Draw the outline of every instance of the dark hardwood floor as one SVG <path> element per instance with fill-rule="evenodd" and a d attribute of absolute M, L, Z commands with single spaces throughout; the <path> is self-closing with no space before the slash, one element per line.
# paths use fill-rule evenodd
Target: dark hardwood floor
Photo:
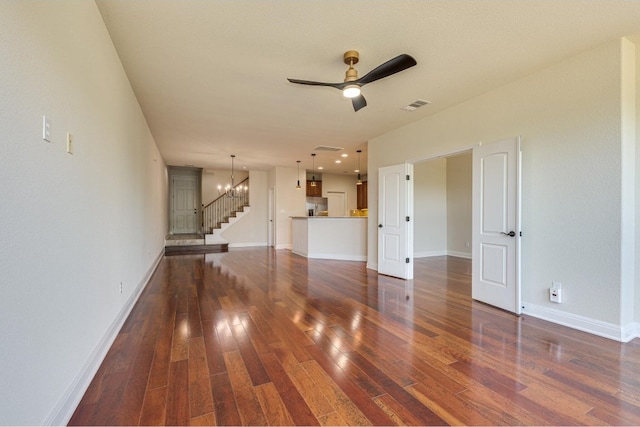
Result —
<path fill-rule="evenodd" d="M 365 263 L 313 260 L 266 248 L 250 248 L 215 254 L 165 257 L 126 322 L 72 418 L 70 425 L 432 425 L 455 424 L 478 425 L 640 425 L 640 341 L 622 344 L 524 316 L 519 318 L 470 299 L 470 261 L 449 256 L 415 260 L 415 280 L 408 282 L 379 275 L 365 268 Z"/>

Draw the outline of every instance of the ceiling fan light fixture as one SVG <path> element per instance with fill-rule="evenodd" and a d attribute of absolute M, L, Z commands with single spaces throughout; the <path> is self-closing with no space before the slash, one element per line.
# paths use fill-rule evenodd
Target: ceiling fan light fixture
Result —
<path fill-rule="evenodd" d="M 354 85 L 350 85 L 346 86 L 343 90 L 343 96 L 347 98 L 354 98 L 360 95 L 361 93 L 360 86 L 359 86 L 355 84 Z"/>

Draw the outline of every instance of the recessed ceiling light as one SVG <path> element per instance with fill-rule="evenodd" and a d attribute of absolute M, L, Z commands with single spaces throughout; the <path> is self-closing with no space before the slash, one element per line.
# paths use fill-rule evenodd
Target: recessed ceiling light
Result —
<path fill-rule="evenodd" d="M 341 160 L 337 159 L 339 160 L 335 160 L 336 165 L 337 164 L 340 164 L 341 162 Z"/>
<path fill-rule="evenodd" d="M 318 167 L 319 170 L 323 170 L 324 168 L 321 166 Z"/>
<path fill-rule="evenodd" d="M 355 169 L 354 172 L 354 173 L 358 173 L 361 171 L 359 169 Z"/>
<path fill-rule="evenodd" d="M 348 155 L 347 153 L 343 153 L 342 155 L 341 153 L 341 157 L 345 158 L 349 156 Z"/>

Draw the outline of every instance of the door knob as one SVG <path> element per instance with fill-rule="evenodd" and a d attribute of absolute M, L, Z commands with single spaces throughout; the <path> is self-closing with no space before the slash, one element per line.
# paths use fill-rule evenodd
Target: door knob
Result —
<path fill-rule="evenodd" d="M 383 225 L 381 224 L 378 225 L 379 228 L 383 228 Z"/>
<path fill-rule="evenodd" d="M 501 234 L 512 237 L 513 237 L 517 234 L 513 231 L 508 232 L 510 233 L 501 232 Z"/>

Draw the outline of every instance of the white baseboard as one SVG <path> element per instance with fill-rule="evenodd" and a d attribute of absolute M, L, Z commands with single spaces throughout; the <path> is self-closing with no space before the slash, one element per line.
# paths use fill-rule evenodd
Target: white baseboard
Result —
<path fill-rule="evenodd" d="M 636 337 L 640 337 L 640 323 L 636 322 L 623 326 L 562 311 L 555 309 L 524 302 L 522 313 L 527 315 L 589 333 L 620 342 L 627 342 Z"/>
<path fill-rule="evenodd" d="M 248 243 L 229 243 L 228 247 L 231 248 L 255 247 L 265 247 L 267 246 L 267 242 L 252 242 Z"/>
<path fill-rule="evenodd" d="M 367 261 L 367 255 L 336 254 L 312 253 L 306 255 L 307 258 L 316 259 L 338 260 L 345 261 Z"/>
<path fill-rule="evenodd" d="M 288 244 L 279 244 L 275 246 L 276 251 L 277 250 L 282 249 L 286 249 L 291 250 L 292 248 L 292 244 L 290 243 Z"/>
<path fill-rule="evenodd" d="M 622 342 L 628 342 L 636 338 L 640 338 L 640 322 L 633 322 L 626 325 L 622 327 Z"/>
<path fill-rule="evenodd" d="M 468 259 L 472 259 L 472 253 L 468 252 L 450 251 L 448 251 L 447 255 L 450 256 Z"/>
<path fill-rule="evenodd" d="M 416 258 L 423 258 L 439 256 L 443 256 L 447 255 L 447 251 L 421 251 L 419 252 L 414 252 L 413 257 Z"/>
<path fill-rule="evenodd" d="M 469 252 L 449 251 L 445 250 L 443 251 L 428 251 L 414 252 L 414 258 L 423 258 L 441 256 L 450 256 L 471 259 L 473 255 Z"/>
<path fill-rule="evenodd" d="M 77 376 L 58 402 L 43 422 L 43 425 L 50 425 L 54 426 L 63 425 L 67 425 L 77 407 L 107 354 L 116 337 L 148 282 L 161 260 L 164 254 L 164 247 L 159 254 L 138 284 L 102 338 L 92 352 Z"/>

